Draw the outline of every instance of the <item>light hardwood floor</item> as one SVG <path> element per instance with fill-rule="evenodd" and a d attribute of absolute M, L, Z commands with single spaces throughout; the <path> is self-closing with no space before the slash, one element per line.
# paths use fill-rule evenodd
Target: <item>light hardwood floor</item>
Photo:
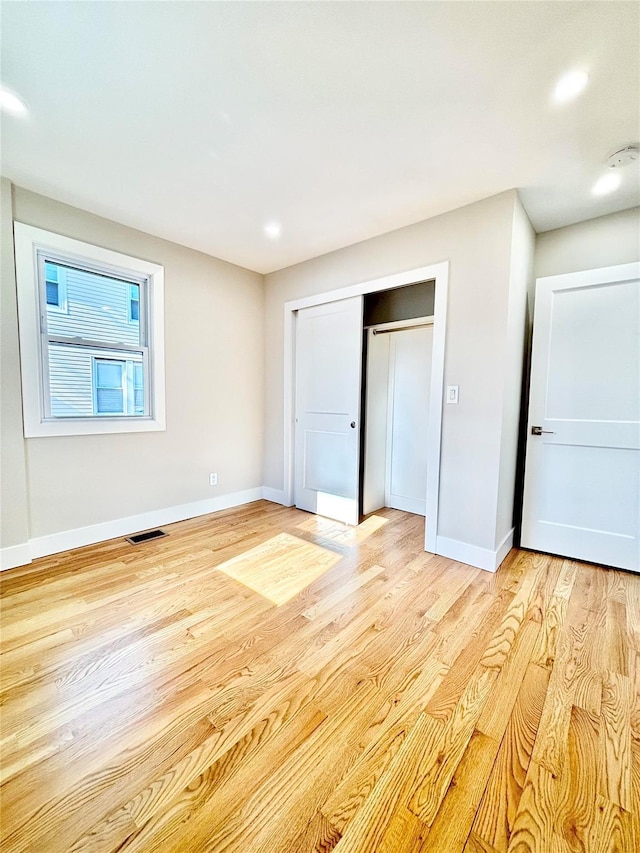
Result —
<path fill-rule="evenodd" d="M 574 851 L 637 853 L 640 839 L 640 576 L 514 550 L 495 575 L 422 552 L 423 519 L 394 510 L 382 510 L 354 529 L 260 501 L 239 509 L 168 526 L 169 537 L 135 547 L 118 540 L 47 558 L 2 576 L 2 850 L 43 852 L 274 853 L 507 853 Z"/>

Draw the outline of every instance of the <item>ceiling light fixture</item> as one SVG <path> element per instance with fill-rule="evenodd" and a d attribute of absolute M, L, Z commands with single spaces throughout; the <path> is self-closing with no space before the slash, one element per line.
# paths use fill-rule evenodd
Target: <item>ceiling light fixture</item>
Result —
<path fill-rule="evenodd" d="M 266 235 L 271 239 L 276 239 L 280 236 L 281 232 L 281 226 L 277 223 L 270 223 L 265 226 L 264 230 Z"/>
<path fill-rule="evenodd" d="M 1 86 L 0 91 L 0 107 L 14 113 L 22 113 L 27 111 L 27 106 L 25 102 L 13 92 Z"/>
<path fill-rule="evenodd" d="M 567 73 L 560 78 L 556 84 L 554 91 L 554 99 L 561 104 L 572 99 L 582 92 L 588 83 L 589 77 L 586 71 L 580 70 L 574 70 Z"/>
<path fill-rule="evenodd" d="M 608 172 L 601 176 L 592 187 L 592 193 L 598 196 L 605 195 L 618 189 L 621 183 L 621 178 L 619 174 L 615 172 Z"/>
<path fill-rule="evenodd" d="M 609 155 L 606 162 L 610 168 L 620 168 L 630 165 L 640 158 L 640 145 L 637 143 L 630 143 Z"/>

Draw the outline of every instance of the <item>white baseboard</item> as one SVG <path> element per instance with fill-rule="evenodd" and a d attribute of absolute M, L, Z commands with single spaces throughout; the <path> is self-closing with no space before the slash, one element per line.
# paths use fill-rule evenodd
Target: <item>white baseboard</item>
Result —
<path fill-rule="evenodd" d="M 283 505 L 287 505 L 283 491 L 264 486 L 214 498 L 147 512 L 137 515 L 35 538 L 26 543 L 0 549 L 0 571 L 28 564 L 35 558 L 45 556 L 127 535 L 147 529 L 245 504 L 262 499 Z M 436 553 L 441 555 L 494 573 L 512 548 L 514 532 L 512 528 L 495 551 L 439 536 L 436 541 Z"/>
<path fill-rule="evenodd" d="M 419 515 L 426 516 L 426 500 L 420 500 L 393 495 L 386 498 L 384 506 Z"/>
<path fill-rule="evenodd" d="M 2 549 L 2 568 L 12 568 L 30 563 L 33 558 L 45 556 L 127 535 L 144 530 L 230 508 L 262 499 L 263 493 L 262 486 L 251 489 L 232 493 L 218 497 L 152 511 L 137 515 L 30 539 L 29 543 L 11 548 Z"/>
<path fill-rule="evenodd" d="M 496 562 L 494 571 L 497 570 L 513 547 L 514 540 L 515 528 L 511 528 L 507 533 L 496 550 Z"/>
<path fill-rule="evenodd" d="M 491 572 L 495 572 L 512 548 L 513 543 L 514 529 L 512 528 L 503 539 L 496 550 L 488 549 L 440 536 L 436 537 L 436 554 Z"/>
<path fill-rule="evenodd" d="M 285 498 L 285 494 L 284 490 L 273 489 L 273 488 L 264 486 L 262 489 L 262 498 L 271 502 L 287 506 L 288 504 Z"/>
<path fill-rule="evenodd" d="M 0 548 L 0 571 L 10 569 L 29 564 L 32 560 L 30 543 L 22 544 Z"/>

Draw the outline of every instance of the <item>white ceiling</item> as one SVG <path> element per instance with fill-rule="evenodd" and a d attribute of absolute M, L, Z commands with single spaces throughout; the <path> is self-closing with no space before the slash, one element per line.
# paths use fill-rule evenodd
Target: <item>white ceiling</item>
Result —
<path fill-rule="evenodd" d="M 607 153 L 640 137 L 640 5 L 633 2 L 70 2 L 2 2 L 2 81 L 28 101 L 27 116 L 2 116 L 2 172 L 21 186 L 261 272 L 270 271 L 516 187 L 538 232 L 640 204 L 639 166 L 622 170 L 623 188 L 611 195 L 595 199 L 589 189 L 603 171 Z M 591 84 L 575 101 L 560 107 L 550 96 L 558 76 L 575 67 L 588 69 Z M 263 225 L 274 220 L 282 224 L 280 240 L 266 238 Z"/>

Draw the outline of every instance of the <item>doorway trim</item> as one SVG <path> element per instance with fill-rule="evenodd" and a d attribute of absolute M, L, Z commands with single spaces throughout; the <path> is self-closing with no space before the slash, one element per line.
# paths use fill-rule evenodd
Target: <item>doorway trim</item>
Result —
<path fill-rule="evenodd" d="M 410 285 L 425 281 L 435 280 L 433 356 L 432 365 L 429 417 L 429 437 L 426 506 L 425 550 L 436 554 L 443 403 L 444 399 L 444 364 L 445 360 L 449 262 L 443 261 L 438 263 L 290 301 L 284 303 L 284 400 L 283 423 L 284 463 L 283 467 L 284 501 L 285 506 L 292 506 L 294 493 L 294 428 L 295 406 L 295 332 L 296 312 L 301 309 L 341 300 L 351 297 Z"/>

